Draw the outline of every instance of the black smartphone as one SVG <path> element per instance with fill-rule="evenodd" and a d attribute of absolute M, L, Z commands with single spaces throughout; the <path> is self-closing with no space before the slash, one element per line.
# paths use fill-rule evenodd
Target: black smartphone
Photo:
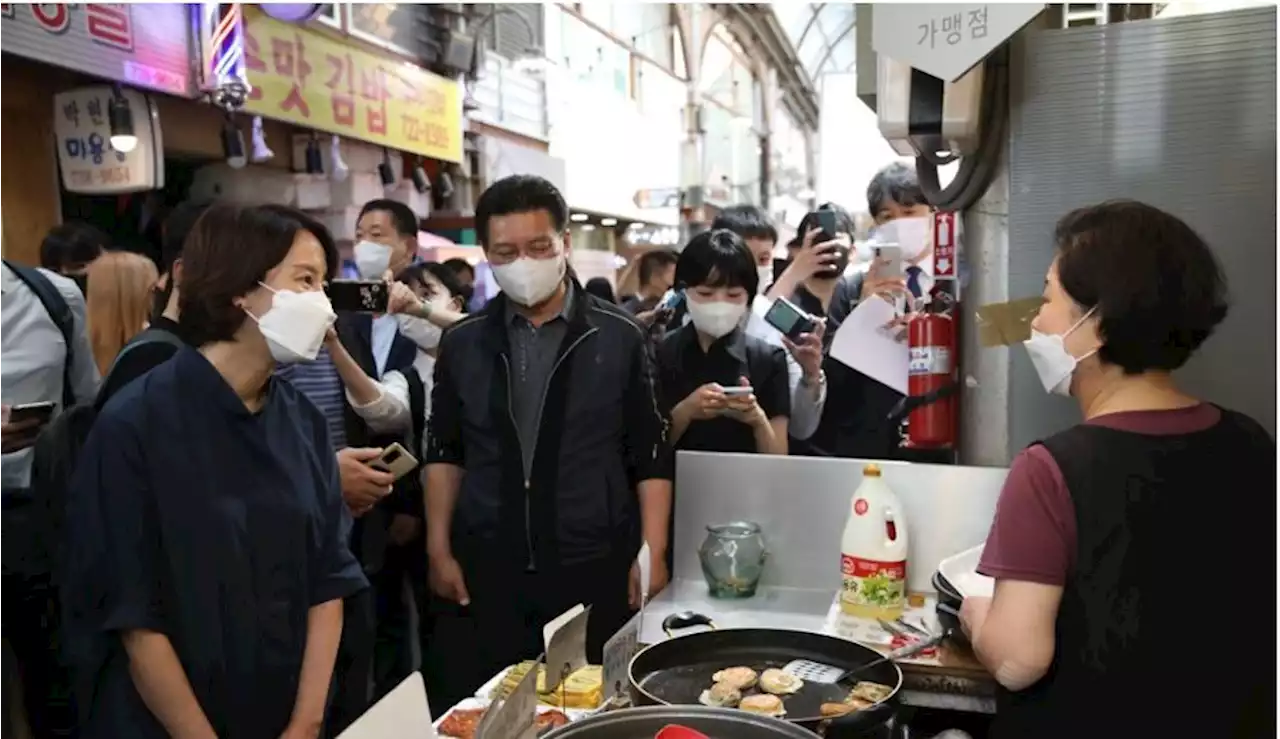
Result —
<path fill-rule="evenodd" d="M 34 419 L 38 419 L 40 425 L 47 424 L 52 417 L 57 403 L 50 401 L 15 405 L 10 408 L 9 423 L 17 423 L 24 422 Z"/>
<path fill-rule="evenodd" d="M 774 301 L 764 316 L 765 321 L 793 342 L 798 341 L 801 334 L 812 333 L 816 328 L 816 321 L 806 314 L 785 298 L 780 297 Z"/>
<path fill-rule="evenodd" d="M 387 311 L 389 296 L 389 287 L 386 282 L 378 281 L 346 280 L 332 280 L 326 287 L 326 292 L 335 311 L 373 313 L 383 313 Z"/>
<path fill-rule="evenodd" d="M 821 229 L 822 233 L 815 239 L 814 243 L 820 243 L 837 239 L 836 211 L 830 210 L 818 210 L 810 213 L 817 226 Z"/>

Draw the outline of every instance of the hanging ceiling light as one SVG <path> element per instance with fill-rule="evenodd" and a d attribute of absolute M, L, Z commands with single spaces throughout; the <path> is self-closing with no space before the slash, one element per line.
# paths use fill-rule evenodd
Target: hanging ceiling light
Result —
<path fill-rule="evenodd" d="M 336 181 L 341 182 L 345 180 L 348 176 L 350 171 L 348 166 L 343 159 L 341 155 L 341 149 L 340 138 L 337 134 L 331 136 L 331 151 L 330 155 L 331 171 L 331 178 Z"/>
<path fill-rule="evenodd" d="M 263 119 L 259 116 L 254 116 L 252 120 L 252 162 L 257 163 L 266 162 L 274 157 L 274 152 L 267 144 L 263 127 Z"/>
<path fill-rule="evenodd" d="M 418 157 L 413 168 L 411 173 L 414 186 L 417 191 L 424 194 L 428 192 L 431 188 L 430 180 L 424 168 L 422 158 Z"/>
<path fill-rule="evenodd" d="M 389 150 L 384 147 L 383 154 L 383 161 L 379 164 L 378 169 L 381 180 L 384 187 L 390 187 L 395 184 L 396 179 L 394 170 L 391 163 Z"/>
<path fill-rule="evenodd" d="M 243 168 L 248 162 L 243 134 L 236 124 L 232 113 L 228 111 L 224 119 L 221 134 L 223 153 L 228 165 L 236 169 Z"/>
<path fill-rule="evenodd" d="M 319 146 L 318 135 L 313 131 L 306 146 L 305 153 L 305 171 L 307 174 L 318 175 L 324 174 L 323 160 Z"/>
<path fill-rule="evenodd" d="M 124 96 L 123 91 L 120 85 L 116 85 L 108 106 L 108 117 L 110 132 L 110 142 L 113 149 L 126 154 L 134 150 L 139 142 L 135 133 L 133 114 L 129 102 Z"/>
<path fill-rule="evenodd" d="M 448 171 L 442 169 L 437 179 L 437 185 L 434 189 L 438 194 L 442 202 L 448 201 L 452 196 L 454 191 L 454 187 L 451 176 Z"/>

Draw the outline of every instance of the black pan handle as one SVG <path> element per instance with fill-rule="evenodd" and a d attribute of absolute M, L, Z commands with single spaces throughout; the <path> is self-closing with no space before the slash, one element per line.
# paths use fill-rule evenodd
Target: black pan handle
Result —
<path fill-rule="evenodd" d="M 885 701 L 868 708 L 856 711 L 831 719 L 825 735 L 826 739 L 847 739 L 864 736 L 868 730 L 885 725 L 894 718 L 897 710 L 897 704 L 891 701 Z"/>
<path fill-rule="evenodd" d="M 936 611 L 943 613 L 954 618 L 959 622 L 960 614 L 958 610 L 948 604 L 938 602 L 935 607 Z"/>
<path fill-rule="evenodd" d="M 662 623 L 662 629 L 667 636 L 671 637 L 673 631 L 698 626 L 705 626 L 711 629 L 717 628 L 711 618 L 703 614 L 687 611 L 682 611 L 667 616 Z"/>

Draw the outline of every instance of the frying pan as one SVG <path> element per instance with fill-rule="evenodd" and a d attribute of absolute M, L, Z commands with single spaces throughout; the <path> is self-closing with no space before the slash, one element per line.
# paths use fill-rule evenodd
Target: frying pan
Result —
<path fill-rule="evenodd" d="M 699 696 L 713 684 L 712 674 L 731 666 L 747 666 L 760 673 L 767 668 L 780 668 L 795 659 L 806 659 L 851 670 L 881 659 L 881 653 L 854 642 L 811 632 L 757 628 L 716 630 L 713 621 L 704 615 L 686 612 L 669 615 L 662 624 L 665 632 L 702 625 L 712 630 L 676 636 L 649 646 L 633 657 L 628 669 L 633 705 L 699 705 Z M 783 698 L 787 720 L 815 731 L 825 719 L 819 709 L 823 703 L 842 703 L 856 682 L 870 681 L 891 687 L 890 696 L 874 706 L 831 720 L 825 735 L 831 737 L 859 734 L 889 723 L 897 712 L 896 696 L 903 680 L 900 668 L 892 662 L 882 662 L 831 686 L 807 681 L 799 692 Z"/>
<path fill-rule="evenodd" d="M 939 572 L 935 572 L 932 580 L 937 596 L 936 614 L 940 624 L 951 631 L 952 638 L 958 643 L 967 645 L 968 641 L 962 630 L 958 615 L 964 598 L 955 587 Z"/>

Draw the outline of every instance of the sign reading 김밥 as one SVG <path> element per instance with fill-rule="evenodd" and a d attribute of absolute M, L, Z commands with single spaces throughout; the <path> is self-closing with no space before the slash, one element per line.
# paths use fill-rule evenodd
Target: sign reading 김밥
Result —
<path fill-rule="evenodd" d="M 386 58 L 349 46 L 318 32 L 273 20 L 257 9 L 245 5 L 246 72 L 253 91 L 246 107 L 248 112 L 314 129 L 450 162 L 462 162 L 461 92 L 458 84 L 403 61 Z"/>
<path fill-rule="evenodd" d="M 54 95 L 55 135 L 60 171 L 64 187 L 71 192 L 102 195 L 145 191 L 164 187 L 163 147 L 157 113 L 147 95 L 127 88 L 121 91 L 131 108 L 137 142 L 136 147 L 128 153 L 114 150 L 110 142 L 111 131 L 107 111 L 114 93 L 111 87 L 103 85 L 75 89 Z"/>

